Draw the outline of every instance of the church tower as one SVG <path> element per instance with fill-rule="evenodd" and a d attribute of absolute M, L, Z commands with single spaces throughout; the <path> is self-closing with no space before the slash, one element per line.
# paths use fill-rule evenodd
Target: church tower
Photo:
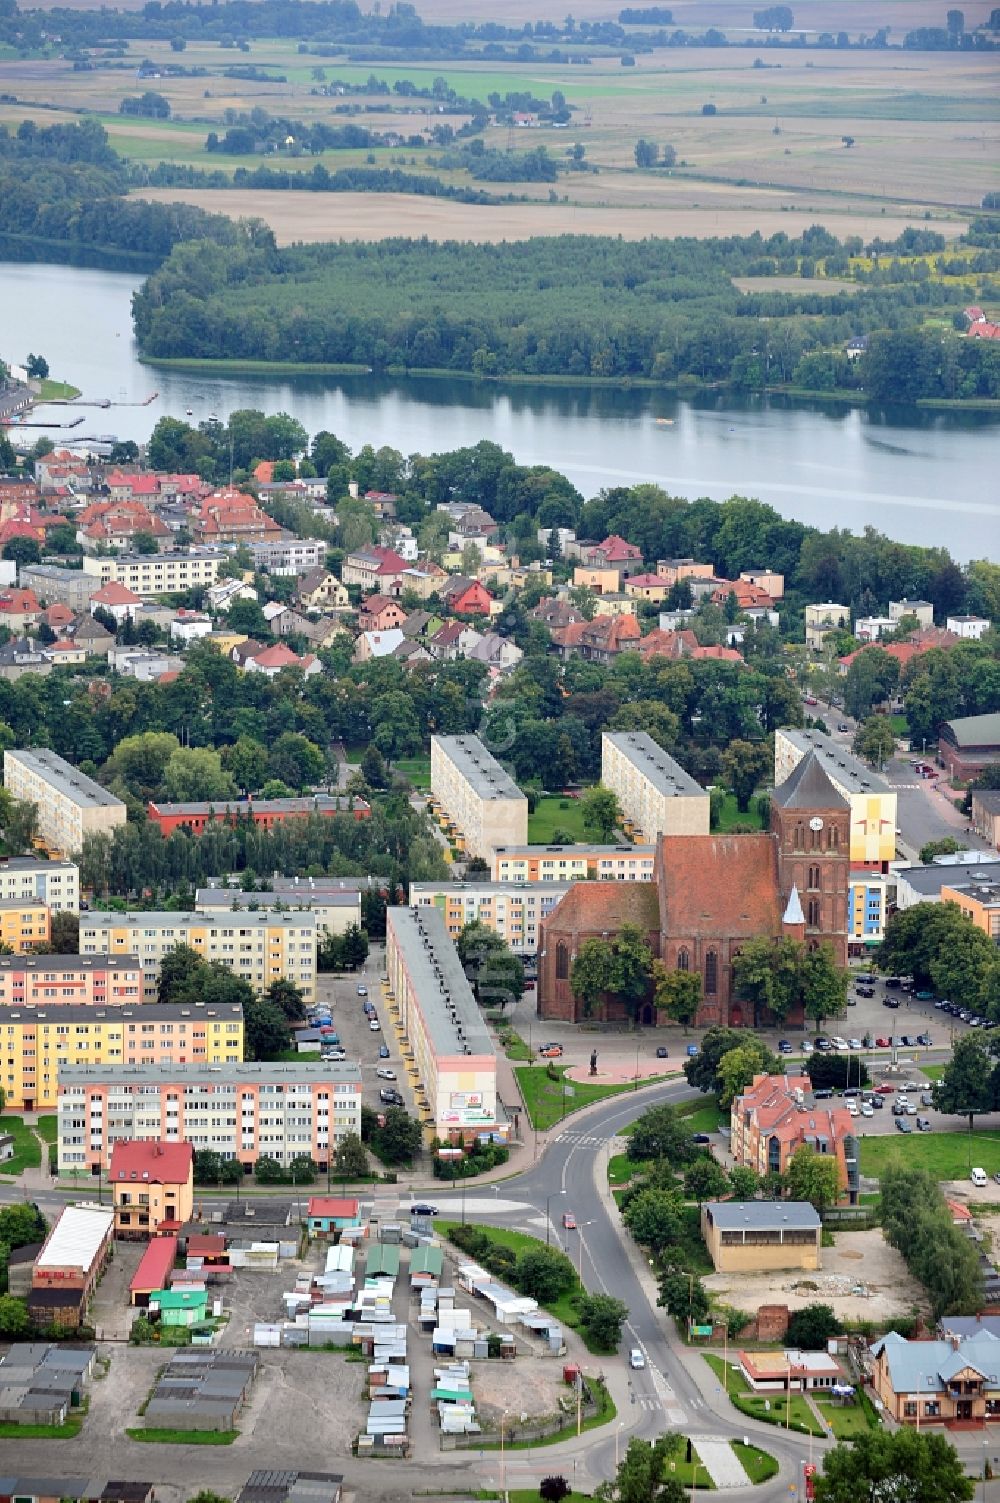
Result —
<path fill-rule="evenodd" d="M 850 857 L 850 804 L 834 785 L 816 752 L 810 749 L 782 785 L 774 790 L 771 801 L 771 833 L 776 837 L 779 893 L 784 915 L 783 931 L 812 945 L 822 942 L 832 943 L 837 964 L 846 965 L 847 952 Z"/>

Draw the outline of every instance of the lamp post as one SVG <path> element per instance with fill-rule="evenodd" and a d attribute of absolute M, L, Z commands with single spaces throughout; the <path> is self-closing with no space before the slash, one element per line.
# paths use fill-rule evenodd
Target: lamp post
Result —
<path fill-rule="evenodd" d="M 550 1192 L 546 1197 L 545 1204 L 546 1237 L 546 1246 L 550 1246 L 551 1239 L 550 1236 L 551 1231 L 550 1214 L 550 1203 L 552 1198 L 557 1195 L 565 1195 L 566 1191 L 562 1189 L 554 1192 Z"/>
<path fill-rule="evenodd" d="M 624 1427 L 624 1422 L 620 1421 L 616 1427 L 615 1436 L 615 1468 L 617 1473 L 619 1466 L 619 1440 L 621 1432 Z"/>
<path fill-rule="evenodd" d="M 506 1494 L 505 1452 L 504 1446 L 505 1434 L 505 1422 L 508 1415 L 508 1411 L 504 1410 L 501 1416 L 500 1425 L 500 1448 L 501 1470 L 501 1494 Z"/>
<path fill-rule="evenodd" d="M 640 1043 L 637 1039 L 636 1048 L 636 1059 L 633 1091 L 638 1091 L 640 1060 Z"/>

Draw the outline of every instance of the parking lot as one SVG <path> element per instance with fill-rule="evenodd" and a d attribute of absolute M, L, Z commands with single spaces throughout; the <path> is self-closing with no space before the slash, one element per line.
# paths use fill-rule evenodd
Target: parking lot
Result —
<path fill-rule="evenodd" d="M 384 995 L 381 978 L 384 973 L 384 946 L 373 945 L 364 967 L 356 973 L 345 976 L 320 976 L 318 982 L 318 1002 L 330 1006 L 334 1026 L 348 1060 L 357 1060 L 361 1064 L 363 1085 L 362 1103 L 374 1110 L 385 1110 L 388 1104 L 380 1099 L 380 1090 L 397 1090 L 403 1098 L 403 1106 L 413 1115 L 420 1116 L 420 1107 L 413 1090 L 413 1080 L 401 1055 L 398 1035 Z M 370 1002 L 380 1026 L 377 1031 L 372 1029 L 363 1007 Z M 394 1071 L 394 1079 L 379 1078 L 379 1069 Z M 386 1057 L 379 1056 L 382 1047 L 389 1051 Z M 366 995 L 359 995 L 358 987 L 364 987 Z"/>

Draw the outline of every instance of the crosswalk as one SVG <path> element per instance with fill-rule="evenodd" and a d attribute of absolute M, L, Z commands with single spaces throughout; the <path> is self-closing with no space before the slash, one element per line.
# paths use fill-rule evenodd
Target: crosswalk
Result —
<path fill-rule="evenodd" d="M 569 1143 L 579 1146 L 594 1147 L 603 1146 L 608 1140 L 603 1136 L 588 1134 L 584 1132 L 567 1130 L 557 1134 L 555 1141 Z"/>

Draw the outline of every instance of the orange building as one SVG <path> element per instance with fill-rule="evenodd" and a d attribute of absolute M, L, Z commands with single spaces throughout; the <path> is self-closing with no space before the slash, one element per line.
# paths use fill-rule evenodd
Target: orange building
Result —
<path fill-rule="evenodd" d="M 11 898 L 0 900 L 0 942 L 16 954 L 21 954 L 40 944 L 47 944 L 50 936 L 50 909 L 40 898 Z"/>
<path fill-rule="evenodd" d="M 137 1003 L 142 997 L 142 970 L 140 958 L 135 953 L 124 953 L 110 957 L 106 955 L 0 955 L 0 1005 L 56 1006 L 66 1004 L 95 1005 Z"/>
<path fill-rule="evenodd" d="M 977 877 L 974 873 L 942 886 L 940 892 L 940 901 L 957 903 L 963 916 L 988 935 L 994 943 L 1000 944 L 1000 883 L 988 878 Z"/>
<path fill-rule="evenodd" d="M 109 1177 L 112 1187 L 115 1218 L 114 1228 L 116 1237 L 133 1240 L 173 1233 L 193 1215 L 193 1172 L 194 1150 L 190 1142 L 121 1141 L 114 1144 L 111 1156 Z"/>
<path fill-rule="evenodd" d="M 760 1175 L 785 1172 L 795 1151 L 804 1145 L 836 1158 L 841 1189 L 856 1204 L 858 1189 L 858 1147 L 852 1118 L 847 1108 L 814 1103 L 811 1080 L 807 1075 L 759 1075 L 755 1076 L 752 1085 L 734 1099 L 731 1108 L 731 1152 L 735 1163 L 754 1169 Z"/>

